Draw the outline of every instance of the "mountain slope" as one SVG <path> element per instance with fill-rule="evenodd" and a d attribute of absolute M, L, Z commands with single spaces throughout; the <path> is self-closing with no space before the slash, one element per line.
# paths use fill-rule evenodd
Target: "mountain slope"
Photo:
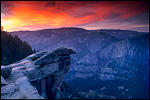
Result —
<path fill-rule="evenodd" d="M 82 60 L 79 60 L 79 63 L 75 63 L 72 67 L 72 68 L 66 77 L 67 80 L 72 88 L 77 91 L 84 91 L 88 92 L 89 90 L 93 90 L 99 93 L 102 93 L 106 95 L 113 95 L 117 98 L 145 98 L 149 98 L 149 34 L 142 36 L 125 40 L 122 40 L 117 42 L 113 42 L 106 46 L 101 50 L 94 54 L 91 54 L 84 56 Z M 96 64 L 95 63 L 96 61 L 101 62 Z M 118 90 L 120 89 L 118 88 L 123 87 L 123 89 Z M 104 91 L 103 88 L 107 88 Z M 115 93 L 112 91 L 116 91 Z M 91 59 L 94 58 L 93 60 Z M 75 88 L 78 87 L 80 88 Z"/>
<path fill-rule="evenodd" d="M 59 29 L 53 29 L 41 30 L 29 32 L 12 32 L 9 34 L 18 35 L 22 40 L 26 40 L 30 45 L 39 50 L 52 50 L 56 48 L 61 46 L 72 47 L 76 49 L 77 53 L 71 57 L 72 59 L 70 69 L 65 78 L 65 81 L 76 91 L 84 94 L 90 90 L 96 91 L 97 99 L 103 95 L 112 95 L 116 98 L 148 98 L 148 92 L 149 94 L 148 86 L 148 82 L 149 76 L 148 78 L 149 66 L 149 35 L 141 32 L 130 31 L 124 30 L 89 30 L 74 28 L 61 28 Z M 146 85 L 142 88 L 138 80 L 141 80 Z M 125 88 L 123 90 L 119 90 L 121 86 Z M 134 87 L 134 85 L 138 86 L 139 88 Z M 110 83 L 114 83 L 113 85 Z M 112 91 L 116 91 L 115 93 Z"/>
<path fill-rule="evenodd" d="M 24 42 L 20 40 L 18 36 L 12 37 L 14 36 L 12 36 L 6 32 L 5 31 L 1 31 L 1 65 L 5 65 L 10 64 L 22 59 L 27 56 L 33 53 L 33 51 L 30 45 L 28 44 L 24 41 Z"/>

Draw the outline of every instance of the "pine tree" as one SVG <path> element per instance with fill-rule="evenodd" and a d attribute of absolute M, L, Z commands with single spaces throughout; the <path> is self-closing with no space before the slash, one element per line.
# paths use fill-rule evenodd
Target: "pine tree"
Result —
<path fill-rule="evenodd" d="M 6 32 L 7 31 L 2 31 L 3 28 L 1 26 L 1 65 L 7 65 L 13 63 L 22 59 L 28 56 L 29 55 L 34 53 L 34 52 L 29 44 L 24 41 L 24 42 L 21 40 L 20 39 L 18 36 L 14 36 L 14 37 Z"/>
<path fill-rule="evenodd" d="M 1 65 L 8 65 L 9 64 L 8 60 L 5 56 L 4 54 L 2 61 L 1 60 Z"/>
<path fill-rule="evenodd" d="M 33 51 L 35 54 L 36 52 L 35 47 Z"/>

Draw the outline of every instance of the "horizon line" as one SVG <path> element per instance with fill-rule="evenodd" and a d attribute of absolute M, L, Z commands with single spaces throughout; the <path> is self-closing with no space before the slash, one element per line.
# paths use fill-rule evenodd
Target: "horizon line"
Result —
<path fill-rule="evenodd" d="M 37 31 L 51 29 L 49 30 L 54 29 L 68 28 L 75 28 L 89 30 L 116 30 L 129 31 L 142 32 L 150 33 L 148 32 L 150 31 L 140 31 L 134 30 L 128 29 L 130 30 L 126 29 L 121 29 L 113 28 L 115 29 L 109 28 L 111 29 L 107 28 L 109 29 L 91 29 L 80 27 L 61 27 L 57 28 L 46 28 L 35 30 L 17 30 L 20 31 Z M 18 32 L 16 31 L 9 31 L 5 30 L 3 31 L 12 32 Z"/>

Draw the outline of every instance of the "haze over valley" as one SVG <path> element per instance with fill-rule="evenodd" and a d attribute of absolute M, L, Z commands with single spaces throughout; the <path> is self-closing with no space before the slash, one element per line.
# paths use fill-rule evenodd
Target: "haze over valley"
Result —
<path fill-rule="evenodd" d="M 24 31 L 8 32 L 12 35 L 17 35 L 21 39 L 28 42 L 31 46 L 37 50 L 41 51 L 46 50 L 53 50 L 59 47 L 71 47 L 76 50 L 76 54 L 71 57 L 71 62 L 70 69 L 65 78 L 64 81 L 67 82 L 70 87 L 73 88 L 73 91 L 76 91 L 82 95 L 84 94 L 84 92 L 88 94 L 90 90 L 96 92 L 93 94 L 99 98 L 102 98 L 99 96 L 101 93 L 105 93 L 101 95 L 107 95 L 106 98 L 111 98 L 111 96 L 115 98 L 141 98 L 139 97 L 148 98 L 148 88 L 149 70 L 149 33 L 144 32 L 140 32 L 128 30 L 114 30 L 110 29 L 100 30 L 88 30 L 81 28 L 76 28 L 72 27 L 70 28 L 46 29 L 42 30 L 32 31 Z M 147 87 L 141 87 L 141 81 L 139 84 L 138 80 L 142 80 Z M 139 87 L 135 89 L 133 88 L 135 84 Z M 118 89 L 119 87 L 123 87 L 123 90 Z M 116 90 L 118 92 L 111 93 Z M 93 96 L 89 96 L 90 99 Z M 111 84 L 111 82 L 114 83 L 115 84 Z M 120 92 L 123 94 L 118 94 Z M 134 84 L 130 83 L 134 82 Z M 137 77 L 140 76 L 140 78 Z"/>
<path fill-rule="evenodd" d="M 149 99 L 149 1 L 1 1 L 1 73 L 1 99 Z"/>

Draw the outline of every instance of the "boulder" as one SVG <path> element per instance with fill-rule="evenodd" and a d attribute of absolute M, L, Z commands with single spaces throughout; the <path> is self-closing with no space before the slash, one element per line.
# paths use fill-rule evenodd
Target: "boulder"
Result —
<path fill-rule="evenodd" d="M 2 74 L 3 78 L 6 78 L 10 76 L 11 74 L 12 68 L 9 66 L 1 66 L 1 76 Z"/>

